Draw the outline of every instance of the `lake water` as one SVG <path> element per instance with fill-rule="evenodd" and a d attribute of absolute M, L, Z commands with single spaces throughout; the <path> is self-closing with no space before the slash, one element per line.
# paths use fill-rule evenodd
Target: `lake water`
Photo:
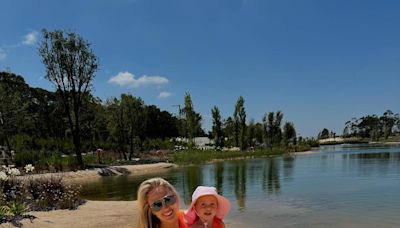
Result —
<path fill-rule="evenodd" d="M 182 167 L 163 173 L 144 176 L 130 176 L 103 178 L 102 182 L 95 182 L 84 186 L 82 196 L 87 199 L 98 200 L 135 200 L 138 186 L 145 179 L 155 176 L 160 176 L 171 182 L 180 194 L 183 208 L 190 203 L 191 195 L 197 185 L 205 185 L 214 186 L 226 197 L 231 201 L 232 208 L 230 213 L 224 221 L 230 227 L 359 227 L 400 227 L 400 146 L 391 145 L 384 146 L 359 145 L 343 145 L 339 146 L 325 146 L 311 153 L 290 156 L 226 161 L 203 165 Z"/>

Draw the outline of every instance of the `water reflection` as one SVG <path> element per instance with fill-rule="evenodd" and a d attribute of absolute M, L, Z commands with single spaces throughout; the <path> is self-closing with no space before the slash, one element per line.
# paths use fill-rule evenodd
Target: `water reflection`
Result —
<path fill-rule="evenodd" d="M 346 154 L 342 154 L 342 161 L 343 169 L 347 174 L 354 175 L 361 177 L 381 176 L 385 176 L 391 173 L 393 169 L 399 169 L 400 165 L 400 153 L 396 152 L 397 153 L 391 152 L 375 152 L 373 153 L 364 153 Z"/>
<path fill-rule="evenodd" d="M 235 167 L 234 172 L 234 190 L 236 198 L 237 203 L 240 209 L 244 209 L 246 206 L 246 200 L 245 202 L 246 196 L 246 169 L 246 163 L 244 160 L 240 160 Z"/>
<path fill-rule="evenodd" d="M 282 191 L 282 181 L 289 183 L 295 180 L 295 164 L 299 164 L 299 169 L 300 173 L 309 167 L 314 167 L 314 172 L 331 173 L 338 171 L 342 175 L 355 176 L 363 178 L 377 175 L 381 176 L 400 169 L 400 152 L 379 152 L 375 151 L 367 153 L 348 153 L 339 150 L 340 154 L 334 153 L 325 153 L 303 156 L 289 156 L 266 159 L 255 159 L 220 162 L 199 166 L 195 165 L 180 168 L 167 173 L 162 173 L 155 175 L 165 178 L 173 184 L 181 194 L 182 199 L 184 204 L 189 204 L 191 200 L 191 195 L 197 186 L 202 185 L 216 186 L 220 194 L 232 195 L 235 199 L 238 208 L 245 209 L 248 189 L 251 188 L 251 191 L 262 192 L 268 196 L 279 196 Z M 122 200 L 132 200 L 136 198 L 136 194 L 139 184 L 146 179 L 153 176 L 127 176 L 104 178 L 97 182 L 90 183 L 84 186 L 82 195 L 87 198 L 93 199 Z"/>
<path fill-rule="evenodd" d="M 291 181 L 293 178 L 293 173 L 295 161 L 295 156 L 285 156 L 283 159 L 283 172 L 284 180 L 287 181 Z"/>
<path fill-rule="evenodd" d="M 264 185 L 262 189 L 269 194 L 279 194 L 280 192 L 280 187 L 279 166 L 277 159 L 269 159 L 264 161 L 263 180 Z"/>
<path fill-rule="evenodd" d="M 218 189 L 219 193 L 223 195 L 224 191 L 223 190 L 223 175 L 222 175 L 224 172 L 224 166 L 222 162 L 219 162 L 214 164 L 215 170 L 214 175 L 215 183 L 215 187 Z"/>

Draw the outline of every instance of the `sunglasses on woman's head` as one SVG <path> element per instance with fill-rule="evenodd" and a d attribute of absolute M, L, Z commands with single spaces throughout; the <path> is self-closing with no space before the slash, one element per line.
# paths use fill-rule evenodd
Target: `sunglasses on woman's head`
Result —
<path fill-rule="evenodd" d="M 168 206 L 175 204 L 176 200 L 176 199 L 175 195 L 168 195 L 159 200 L 154 201 L 150 206 L 151 209 L 156 212 L 160 211 L 165 205 L 170 205 Z"/>

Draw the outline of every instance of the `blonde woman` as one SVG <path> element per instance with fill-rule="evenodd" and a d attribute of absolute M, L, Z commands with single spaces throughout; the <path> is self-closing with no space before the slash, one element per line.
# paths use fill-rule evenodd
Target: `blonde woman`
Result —
<path fill-rule="evenodd" d="M 173 186 L 167 181 L 161 178 L 153 178 L 142 182 L 139 188 L 137 198 L 138 202 L 139 220 L 138 228 L 187 228 L 184 217 L 184 212 L 179 210 L 179 197 L 177 192 Z"/>

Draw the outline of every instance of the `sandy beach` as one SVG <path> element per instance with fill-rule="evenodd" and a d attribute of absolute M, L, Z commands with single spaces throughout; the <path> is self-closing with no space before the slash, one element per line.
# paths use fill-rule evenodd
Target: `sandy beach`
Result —
<path fill-rule="evenodd" d="M 137 206 L 136 201 L 88 201 L 83 205 L 82 205 L 76 210 L 58 210 L 46 212 L 29 212 L 30 215 L 34 215 L 36 218 L 32 222 L 28 219 L 22 220 L 23 227 L 32 228 L 51 228 L 55 227 L 60 228 L 94 228 L 119 227 L 123 228 L 128 227 L 133 228 L 137 227 L 136 217 L 137 219 Z M 0 224 L 0 228 L 9 228 L 14 227 L 11 223 Z"/>
<path fill-rule="evenodd" d="M 31 175 L 27 176 L 23 176 L 20 178 L 40 178 L 44 177 L 57 176 L 62 177 L 65 182 L 69 184 L 79 184 L 87 182 L 99 180 L 99 179 L 104 178 L 100 174 L 104 169 L 99 168 L 90 169 L 75 171 L 54 173 L 36 174 Z M 177 165 L 170 163 L 165 163 L 161 163 L 147 164 L 134 165 L 112 166 L 107 167 L 106 169 L 114 173 L 114 175 L 138 175 L 150 173 L 162 172 L 162 171 L 177 167 Z"/>
<path fill-rule="evenodd" d="M 132 228 L 136 227 L 137 209 L 136 201 L 88 201 L 76 210 L 57 210 L 46 212 L 31 212 L 27 213 L 36 217 L 32 222 L 28 219 L 22 220 L 23 227 L 33 227 L 48 228 L 52 227 L 81 228 L 94 227 L 98 228 L 115 227 L 128 227 Z M 67 172 L 52 174 L 34 174 L 29 177 L 38 178 L 53 175 L 62 176 L 64 181 L 73 184 L 79 184 L 88 181 L 92 181 L 103 177 L 98 173 L 102 170 L 101 169 L 95 169 L 72 172 Z M 116 170 L 122 170 L 129 172 L 128 175 L 152 173 L 153 172 L 161 172 L 176 167 L 176 165 L 169 163 L 157 163 L 155 164 L 131 165 L 111 167 L 110 168 L 116 168 Z M 4 224 L 0 224 L 0 228 L 11 227 L 15 227 L 9 223 Z"/>

